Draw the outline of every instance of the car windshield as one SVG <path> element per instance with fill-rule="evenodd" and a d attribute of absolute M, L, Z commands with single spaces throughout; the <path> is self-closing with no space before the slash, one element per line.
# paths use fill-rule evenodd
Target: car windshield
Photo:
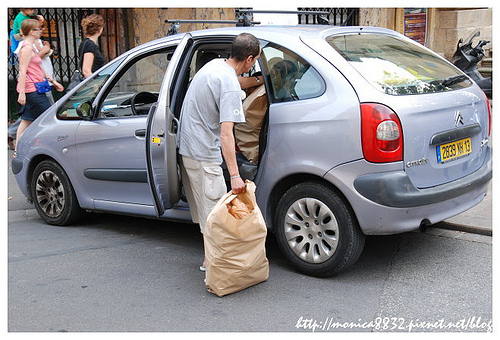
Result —
<path fill-rule="evenodd" d="M 124 59 L 125 58 L 120 58 L 110 64 L 102 70 L 70 96 L 69 99 L 64 102 L 58 110 L 57 117 L 61 119 L 80 119 L 76 112 L 76 107 L 83 102 L 92 102 L 95 98 L 103 85 L 109 77 L 114 72 Z"/>
<path fill-rule="evenodd" d="M 449 63 L 420 46 L 391 36 L 372 34 L 349 34 L 340 36 L 336 35 L 327 37 L 326 41 L 337 51 L 369 82 L 380 91 L 393 95 L 401 95 L 442 92 L 471 86 L 470 80 L 458 69 Z"/>

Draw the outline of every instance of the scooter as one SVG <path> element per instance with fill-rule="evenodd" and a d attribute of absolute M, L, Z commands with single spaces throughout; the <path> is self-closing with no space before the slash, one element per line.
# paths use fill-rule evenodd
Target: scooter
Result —
<path fill-rule="evenodd" d="M 478 44 L 474 47 L 472 47 L 472 40 L 480 35 L 480 31 L 477 30 L 467 39 L 464 45 L 462 37 L 457 44 L 457 48 L 452 58 L 452 63 L 463 71 L 484 91 L 488 98 L 492 99 L 492 77 L 484 77 L 479 71 L 477 65 L 484 56 L 483 46 L 491 42 L 490 41 L 480 40 Z"/>

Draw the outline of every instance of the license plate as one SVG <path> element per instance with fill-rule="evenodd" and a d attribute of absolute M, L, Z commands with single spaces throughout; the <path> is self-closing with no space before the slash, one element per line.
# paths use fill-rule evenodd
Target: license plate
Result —
<path fill-rule="evenodd" d="M 438 163 L 443 163 L 454 160 L 469 155 L 472 151 L 471 138 L 466 138 L 461 140 L 437 146 L 437 157 Z"/>

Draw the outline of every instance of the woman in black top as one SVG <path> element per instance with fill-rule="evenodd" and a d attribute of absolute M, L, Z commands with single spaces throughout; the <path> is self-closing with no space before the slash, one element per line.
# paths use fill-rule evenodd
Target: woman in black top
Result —
<path fill-rule="evenodd" d="M 79 55 L 82 56 L 82 75 L 86 78 L 105 64 L 105 62 L 98 45 L 98 39 L 103 32 L 104 20 L 102 16 L 97 14 L 93 14 L 81 20 L 83 21 L 81 22 L 85 38 L 81 43 L 79 49 Z"/>

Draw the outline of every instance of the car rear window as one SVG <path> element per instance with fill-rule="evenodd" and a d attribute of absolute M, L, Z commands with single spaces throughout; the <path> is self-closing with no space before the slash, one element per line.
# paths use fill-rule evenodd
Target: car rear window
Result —
<path fill-rule="evenodd" d="M 328 36 L 326 41 L 348 61 L 365 79 L 382 92 L 393 95 L 404 95 L 443 92 L 470 86 L 471 82 L 462 72 L 450 63 L 419 45 L 391 36 L 375 34 L 356 34 Z"/>

